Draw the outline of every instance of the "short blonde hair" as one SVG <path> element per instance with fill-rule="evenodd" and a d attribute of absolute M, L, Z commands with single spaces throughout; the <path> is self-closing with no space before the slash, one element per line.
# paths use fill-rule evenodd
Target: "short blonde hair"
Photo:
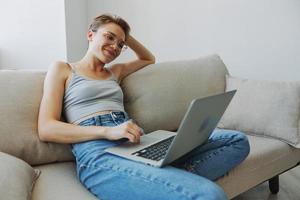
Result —
<path fill-rule="evenodd" d="M 89 26 L 89 29 L 87 29 L 97 33 L 98 28 L 105 24 L 112 23 L 119 25 L 121 27 L 125 34 L 125 36 L 126 40 L 128 36 L 130 31 L 130 27 L 128 23 L 123 19 L 120 17 L 116 15 L 106 14 L 105 14 L 95 17 Z"/>

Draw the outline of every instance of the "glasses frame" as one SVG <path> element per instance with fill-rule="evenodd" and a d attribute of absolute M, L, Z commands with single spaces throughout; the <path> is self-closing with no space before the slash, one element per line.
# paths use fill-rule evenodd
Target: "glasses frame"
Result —
<path fill-rule="evenodd" d="M 128 47 L 125 42 L 126 41 L 121 41 L 125 43 L 123 45 L 121 49 L 118 43 L 118 38 L 117 40 L 116 36 L 109 32 L 105 32 L 102 34 L 105 40 L 108 44 L 113 45 L 117 44 L 117 47 L 120 52 L 124 52 Z M 109 39 L 109 37 L 111 37 L 114 39 Z"/>

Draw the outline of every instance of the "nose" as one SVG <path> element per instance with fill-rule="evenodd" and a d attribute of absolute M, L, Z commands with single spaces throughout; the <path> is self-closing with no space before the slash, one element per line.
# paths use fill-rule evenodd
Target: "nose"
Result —
<path fill-rule="evenodd" d="M 114 43 L 109 46 L 113 47 L 114 50 L 119 50 L 117 43 Z"/>

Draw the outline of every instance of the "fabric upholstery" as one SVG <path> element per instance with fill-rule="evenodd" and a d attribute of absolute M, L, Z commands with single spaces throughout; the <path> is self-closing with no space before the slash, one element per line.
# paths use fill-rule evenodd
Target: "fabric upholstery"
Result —
<path fill-rule="evenodd" d="M 226 192 L 229 198 L 232 198 L 254 186 L 295 165 L 299 162 L 300 150 L 296 149 L 281 141 L 268 138 L 257 137 L 249 135 L 248 137 L 250 145 L 250 154 L 244 162 L 231 171 L 224 177 L 216 181 Z M 35 166 L 42 171 L 41 175 L 37 181 L 33 193 L 32 200 L 37 200 L 41 199 L 45 200 L 52 199 L 63 200 L 66 196 L 71 199 L 77 200 L 78 199 L 94 200 L 96 198 L 86 190 L 80 183 L 77 177 L 76 178 L 75 164 L 71 162 L 66 162 L 62 163 L 59 163 Z"/>
<path fill-rule="evenodd" d="M 71 162 L 60 162 L 62 163 L 49 164 L 37 166 L 38 169 L 42 172 L 40 176 L 35 185 L 32 196 L 32 200 L 64 200 L 68 199 L 73 200 L 97 200 L 97 198 L 91 193 L 81 184 L 76 175 L 75 163 Z"/>
<path fill-rule="evenodd" d="M 37 123 L 39 107 L 42 95 L 43 83 L 45 76 L 45 72 L 41 71 L 19 70 L 1 70 L 0 73 L 0 130 L 0 151 L 5 152 L 20 158 L 31 164 L 39 164 L 60 161 L 73 160 L 69 145 L 62 145 L 58 144 L 41 142 L 38 137 L 37 127 Z"/>
<path fill-rule="evenodd" d="M 225 88 L 225 75 L 227 71 L 226 67 L 219 56 L 215 55 L 211 55 L 192 60 L 167 62 L 150 65 L 132 74 L 123 80 L 121 84 L 124 92 L 124 100 L 125 110 L 128 112 L 129 116 L 136 120 L 137 124 L 143 128 L 146 133 L 160 129 L 172 131 L 176 130 L 179 126 L 180 122 L 184 115 L 192 99 L 211 95 L 224 92 Z"/>
<path fill-rule="evenodd" d="M 60 162 L 73 159 L 68 145 L 62 145 L 40 142 L 37 136 L 37 120 L 39 104 L 42 96 L 42 89 L 45 71 L 28 71 L 20 70 L 16 71 L 0 70 L 0 76 L 0 123 L 0 151 L 7 152 L 28 162 L 32 165 L 43 164 L 34 167 L 42 172 L 35 184 L 32 194 L 32 200 L 57 200 L 74 199 L 97 200 L 90 192 L 81 185 L 76 175 L 75 162 Z M 191 100 L 197 98 L 224 92 L 225 88 L 225 76 L 228 72 L 222 60 L 217 55 L 213 55 L 192 60 L 168 62 L 151 65 L 127 77 L 122 83 L 125 96 L 125 108 L 131 117 L 137 120 L 139 125 L 149 132 L 157 129 L 176 130 Z M 279 140 L 248 135 L 251 148 L 249 156 L 243 163 L 234 169 L 226 176 L 216 181 L 231 198 L 272 177 L 292 167 L 299 161 L 300 151 Z M 2 188 L 9 185 L 1 179 L 13 171 L 18 177 L 17 182 L 26 189 L 31 177 L 36 177 L 38 172 L 25 165 L 19 164 L 24 162 L 18 160 L 17 164 L 9 165 L 1 163 L 8 163 L 7 159 L 0 154 L 0 184 L 5 184 L 0 190 L 1 197 L 10 200 L 8 196 L 9 189 L 3 193 Z M 10 187 L 15 194 L 17 183 Z M 61 163 L 44 164 L 57 161 Z M 14 196 L 14 200 L 19 198 Z"/>
<path fill-rule="evenodd" d="M 243 79 L 226 75 L 226 91 L 237 89 L 236 94 L 224 114 L 219 125 L 220 128 L 233 129 L 252 133 L 261 136 L 270 137 L 278 139 L 288 143 L 296 147 L 300 148 L 300 140 L 298 127 L 300 112 L 300 82 L 288 82 L 268 81 Z"/>
<path fill-rule="evenodd" d="M 32 167 L 22 160 L 8 154 L 0 152 L 0 199 L 11 200 L 31 200 L 31 194 L 34 184 L 40 173 L 40 170 L 34 170 Z"/>
<path fill-rule="evenodd" d="M 250 152 L 248 156 L 245 161 L 244 161 L 227 175 L 222 178 L 220 178 L 217 182 L 224 190 L 230 199 L 244 192 L 260 183 L 273 177 L 276 175 L 281 173 L 288 169 L 293 167 L 299 162 L 300 154 L 300 149 L 293 148 L 293 147 L 281 141 L 268 138 L 259 137 L 248 135 L 248 139 L 250 144 Z"/>

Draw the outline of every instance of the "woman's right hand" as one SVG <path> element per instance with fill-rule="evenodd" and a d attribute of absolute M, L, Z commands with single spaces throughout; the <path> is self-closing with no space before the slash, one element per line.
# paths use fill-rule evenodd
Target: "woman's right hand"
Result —
<path fill-rule="evenodd" d="M 130 142 L 136 143 L 140 143 L 140 136 L 143 135 L 143 132 L 141 128 L 131 120 L 129 120 L 117 126 L 112 127 L 108 127 L 106 138 L 110 140 L 117 140 L 122 138 L 126 138 L 129 139 Z"/>

